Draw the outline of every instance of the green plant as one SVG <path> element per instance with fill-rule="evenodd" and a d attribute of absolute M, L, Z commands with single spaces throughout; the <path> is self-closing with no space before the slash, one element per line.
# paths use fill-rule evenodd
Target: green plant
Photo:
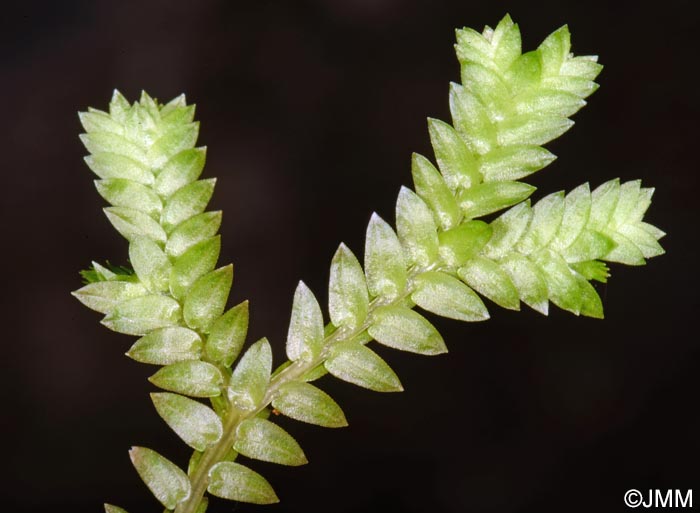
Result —
<path fill-rule="evenodd" d="M 162 366 L 149 380 L 166 391 L 150 395 L 160 416 L 194 451 L 186 472 L 151 449 L 136 447 L 129 452 L 136 470 L 168 512 L 202 513 L 208 508 L 205 493 L 233 500 L 264 504 L 278 501 L 274 491 L 261 475 L 235 461 L 238 455 L 286 465 L 307 463 L 299 444 L 268 417 L 271 409 L 298 420 L 333 428 L 347 425 L 341 408 L 323 391 L 310 383 L 326 374 L 381 393 L 403 390 L 397 375 L 367 344 L 372 340 L 397 349 L 431 356 L 447 350 L 440 333 L 413 306 L 443 317 L 479 322 L 490 317 L 480 295 L 505 308 L 518 310 L 521 302 L 546 315 L 550 302 L 575 314 L 603 318 L 603 305 L 590 280 L 607 281 L 609 261 L 636 266 L 664 252 L 657 241 L 665 234 L 642 220 L 653 191 L 637 182 L 608 181 L 591 192 L 586 183 L 567 193 L 552 193 L 532 205 L 528 199 L 536 188 L 519 180 L 547 166 L 555 157 L 542 146 L 571 128 L 570 118 L 598 86 L 593 82 L 601 69 L 595 57 L 571 55 L 568 28 L 557 29 L 534 51 L 522 53 L 519 28 L 507 16 L 494 28 L 457 30 L 456 52 L 462 68 L 462 83 L 449 87 L 453 126 L 433 118 L 427 122 L 438 168 L 423 156 L 413 154 L 412 169 L 415 191 L 402 187 L 396 204 L 396 230 L 375 214 L 369 219 L 363 265 L 343 243 L 331 261 L 327 324 L 314 294 L 301 281 L 295 293 L 286 347 L 288 360 L 273 371 L 271 345 L 263 338 L 242 353 L 248 325 L 248 302 L 225 310 L 234 272 L 231 265 L 218 268 L 220 212 L 204 212 L 216 180 L 199 178 L 205 162 L 205 148 L 195 148 L 199 128 L 183 95 L 162 106 L 146 94 L 132 106 L 116 91 L 107 112 L 91 109 L 81 114 L 88 165 L 98 176 L 97 191 L 112 205 L 104 210 L 111 223 L 129 242 L 129 258 L 134 271 L 95 264 L 82 274 L 87 284 L 73 294 L 87 306 L 106 315 L 101 323 L 115 331 L 140 337 L 126 354 L 137 361 Z M 506 209 L 490 223 L 477 219 Z M 124 512 L 120 507 L 105 505 L 107 513 Z M 212 407 L 192 398 L 208 398 Z"/>

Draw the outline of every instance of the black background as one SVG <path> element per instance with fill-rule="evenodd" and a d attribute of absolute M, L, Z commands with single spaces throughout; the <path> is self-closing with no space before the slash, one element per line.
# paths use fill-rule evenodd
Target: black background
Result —
<path fill-rule="evenodd" d="M 671 1 L 645 6 L 635 2 L 501 2 L 369 0 L 258 1 L 27 2 L 3 5 L 1 40 L 2 154 L 2 410 L 3 510 L 18 512 L 97 512 L 106 500 L 135 513 L 161 511 L 131 467 L 126 451 L 132 445 L 149 445 L 184 466 L 189 452 L 156 415 L 148 397 L 150 368 L 122 357 L 133 339 L 108 331 L 68 293 L 79 286 L 77 271 L 95 260 L 126 261 L 126 245 L 106 221 L 82 156 L 76 111 L 92 106 L 104 109 L 115 86 L 133 101 L 142 88 L 164 101 L 185 91 L 202 121 L 200 143 L 209 146 L 206 176 L 219 179 L 211 207 L 224 210 L 222 262 L 237 265 L 231 301 L 252 300 L 250 341 L 268 335 L 281 361 L 293 290 L 301 278 L 325 301 L 329 260 L 341 239 L 361 255 L 365 228 L 372 210 L 391 221 L 398 187 L 410 184 L 409 155 L 414 150 L 430 156 L 425 117 L 448 119 L 447 82 L 460 79 L 452 47 L 455 27 L 495 25 L 506 11 L 521 25 L 527 50 L 564 22 L 572 28 L 574 53 L 598 53 L 606 67 L 588 107 L 575 116 L 576 127 L 549 147 L 560 159 L 529 181 L 540 188 L 535 197 L 589 180 L 593 186 L 613 177 L 639 179 L 658 189 L 647 218 L 670 234 L 662 241 L 668 253 L 642 268 L 612 267 L 613 278 L 600 290 L 608 317 L 603 321 L 578 318 L 553 308 L 548 319 L 527 309 L 512 313 L 493 307 L 491 321 L 474 325 L 435 319 L 451 351 L 432 360 L 376 348 L 393 365 L 407 390 L 401 394 L 376 394 L 326 377 L 321 383 L 344 407 L 351 427 L 331 431 L 278 419 L 302 444 L 311 463 L 300 469 L 253 463 L 274 485 L 283 502 L 266 508 L 213 501 L 209 512 L 453 512 L 626 511 L 621 499 L 628 488 L 693 488 L 697 495 L 699 449 L 697 300 L 698 149 L 698 29 L 693 2 Z"/>

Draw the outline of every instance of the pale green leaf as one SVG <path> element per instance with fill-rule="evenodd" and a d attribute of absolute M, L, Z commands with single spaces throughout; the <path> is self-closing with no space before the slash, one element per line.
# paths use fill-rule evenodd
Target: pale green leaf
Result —
<path fill-rule="evenodd" d="M 462 212 L 466 218 L 474 218 L 484 216 L 511 206 L 528 198 L 537 188 L 521 182 L 507 181 L 499 181 L 480 184 L 468 189 L 463 190 L 459 195 L 458 200 Z"/>
<path fill-rule="evenodd" d="M 158 244 L 150 238 L 144 237 L 136 237 L 131 242 L 129 246 L 129 258 L 136 274 L 141 282 L 152 292 L 160 292 L 168 290 L 171 269 L 172 267 L 169 259 Z"/>
<path fill-rule="evenodd" d="M 455 46 L 458 59 L 461 63 L 469 62 L 473 62 L 485 64 L 490 64 L 492 56 L 492 49 L 490 43 L 477 31 L 468 27 L 456 30 L 456 35 L 457 43 Z"/>
<path fill-rule="evenodd" d="M 651 200 L 655 190 L 654 188 L 641 188 L 637 202 L 631 213 L 629 215 L 627 221 L 628 223 L 639 222 L 642 220 L 645 213 L 651 204 Z"/>
<path fill-rule="evenodd" d="M 391 227 L 375 213 L 371 218 L 367 229 L 365 251 L 365 269 L 367 277 L 367 286 L 371 296 L 380 296 L 390 299 L 394 299 L 402 293 L 406 285 L 407 276 L 405 260 L 402 247 L 396 234 Z"/>
<path fill-rule="evenodd" d="M 130 299 L 146 295 L 147 291 L 144 286 L 139 283 L 124 281 L 100 281 L 86 285 L 71 294 L 86 306 L 91 309 L 105 314 L 111 311 L 119 304 Z"/>
<path fill-rule="evenodd" d="M 376 309 L 373 315 L 372 323 L 367 332 L 378 342 L 392 348 L 424 355 L 435 355 L 445 353 L 447 349 L 441 336 L 431 323 L 415 311 L 399 306 L 384 306 Z"/>
<path fill-rule="evenodd" d="M 412 174 L 415 187 L 417 193 L 430 208 L 434 215 L 436 223 L 440 225 L 443 229 L 449 229 L 458 223 L 460 218 L 460 212 L 454 196 L 447 186 L 442 176 L 439 172 L 430 162 L 430 161 L 421 155 L 414 153 L 412 156 Z"/>
<path fill-rule="evenodd" d="M 439 120 L 429 118 L 428 123 L 431 142 L 439 168 L 449 188 L 455 190 L 459 187 L 467 188 L 479 183 L 481 179 L 475 157 L 469 150 L 460 135 L 449 125 Z"/>
<path fill-rule="evenodd" d="M 498 140 L 500 145 L 504 146 L 517 145 L 542 145 L 559 137 L 573 126 L 574 122 L 567 118 L 545 115 L 522 114 L 524 115 L 514 116 L 508 118 L 499 124 Z"/>
<path fill-rule="evenodd" d="M 548 315 L 548 291 L 545 279 L 543 277 L 539 268 L 531 261 L 526 257 L 517 253 L 513 252 L 498 263 L 508 275 L 517 290 L 521 301 L 544 315 Z"/>
<path fill-rule="evenodd" d="M 426 266 L 433 262 L 438 254 L 438 244 L 437 229 L 432 215 L 427 205 L 412 191 L 405 187 L 401 187 L 396 206 L 396 221 L 398 236 L 411 263 Z"/>
<path fill-rule="evenodd" d="M 248 301 L 244 301 L 229 310 L 215 321 L 212 325 L 206 342 L 205 351 L 207 355 L 212 361 L 219 363 L 229 368 L 242 349 L 247 334 L 249 318 L 249 305 Z"/>
<path fill-rule="evenodd" d="M 169 287 L 172 294 L 175 298 L 180 299 L 184 297 L 194 282 L 202 276 L 214 270 L 219 256 L 221 245 L 221 239 L 219 235 L 204 240 L 193 245 L 175 260 L 172 269 L 169 280 Z"/>
<path fill-rule="evenodd" d="M 199 130 L 199 122 L 194 122 L 186 125 L 175 127 L 163 135 L 151 145 L 148 151 L 147 156 L 153 167 L 159 168 L 168 162 L 170 158 L 188 150 L 192 149 L 196 142 Z"/>
<path fill-rule="evenodd" d="M 450 230 L 444 231 L 439 233 L 439 241 L 440 245 L 439 252 L 442 259 L 446 264 L 452 267 L 457 267 L 464 264 L 466 261 L 481 250 L 489 240 L 492 234 L 492 230 L 489 225 L 481 221 L 469 221 L 458 226 Z"/>
<path fill-rule="evenodd" d="M 102 322 L 107 327 L 118 332 L 131 335 L 144 335 L 149 332 L 157 329 L 177 325 L 180 318 L 180 306 L 174 299 L 160 295 L 148 295 L 128 300 L 119 304 L 106 315 Z"/>
<path fill-rule="evenodd" d="M 598 56 L 592 55 L 586 56 L 577 56 L 572 58 L 568 58 L 563 64 L 560 70 L 560 74 L 564 76 L 575 76 L 592 81 L 599 75 L 603 68 L 603 66 L 597 63 Z"/>
<path fill-rule="evenodd" d="M 222 215 L 221 211 L 215 211 L 213 212 L 205 212 L 195 216 L 183 222 L 175 228 L 168 238 L 165 248 L 166 253 L 172 257 L 179 257 L 191 247 L 198 243 L 215 235 L 219 228 L 221 223 Z"/>
<path fill-rule="evenodd" d="M 167 365 L 150 377 L 149 381 L 155 385 L 166 390 L 194 397 L 214 397 L 221 394 L 223 382 L 223 377 L 220 370 L 215 366 L 209 363 L 197 360 L 188 360 Z"/>
<path fill-rule="evenodd" d="M 609 232 L 605 233 L 614 241 L 615 246 L 610 252 L 605 255 L 602 259 L 607 261 L 621 263 L 627 265 L 645 265 L 646 262 L 643 253 L 636 244 L 627 237 L 621 233 Z"/>
<path fill-rule="evenodd" d="M 482 155 L 491 151 L 496 143 L 496 129 L 491 120 L 486 108 L 476 95 L 459 84 L 451 83 L 449 101 L 454 127 L 462 138 L 471 152 Z M 417 185 L 415 190 L 423 197 Z"/>
<path fill-rule="evenodd" d="M 324 364 L 326 368 L 331 374 L 340 379 L 368 389 L 380 392 L 398 392 L 404 390 L 397 376 L 384 360 L 371 350 L 363 345 L 353 342 L 346 342 L 334 346 L 329 357 Z"/>
<path fill-rule="evenodd" d="M 576 277 L 582 299 L 580 310 L 582 315 L 594 318 L 603 319 L 604 317 L 604 312 L 601 299 L 593 286 L 582 276 L 577 274 Z"/>
<path fill-rule="evenodd" d="M 84 159 L 89 168 L 99 177 L 105 179 L 124 179 L 147 185 L 152 185 L 155 179 L 148 166 L 142 163 L 124 156 L 112 153 L 99 153 L 87 156 Z"/>
<path fill-rule="evenodd" d="M 636 206 L 641 190 L 641 180 L 633 180 L 620 184 L 619 198 L 611 219 L 610 226 L 616 228 L 625 224 Z"/>
<path fill-rule="evenodd" d="M 81 123 L 86 132 L 101 132 L 112 133 L 123 136 L 124 128 L 122 124 L 115 120 L 107 113 L 90 107 L 87 112 L 79 112 L 78 115 Z"/>
<path fill-rule="evenodd" d="M 140 477 L 163 506 L 171 510 L 175 508 L 177 504 L 187 499 L 191 491 L 191 485 L 186 474 L 174 464 L 153 450 L 143 447 L 133 447 L 129 453 L 130 458 Z"/>
<path fill-rule="evenodd" d="M 562 65 L 569 57 L 571 48 L 570 39 L 570 33 L 567 26 L 564 25 L 552 33 L 539 45 L 538 49 L 541 56 L 543 72 L 545 76 L 555 76 L 560 74 Z"/>
<path fill-rule="evenodd" d="M 496 148 L 481 158 L 480 170 L 484 177 L 485 182 L 516 180 L 527 176 L 547 166 L 557 158 L 547 150 L 539 146 L 529 145 L 511 145 Z"/>
<path fill-rule="evenodd" d="M 586 105 L 586 101 L 572 93 L 550 89 L 537 88 L 518 96 L 514 109 L 514 113 L 518 115 L 522 114 L 529 115 L 544 115 L 566 117 L 571 116 Z"/>
<path fill-rule="evenodd" d="M 567 310 L 577 315 L 580 313 L 583 300 L 578 282 L 574 273 L 562 258 L 550 250 L 542 250 L 531 257 L 541 270 L 541 273 L 546 282 L 550 300 L 560 308 Z"/>
<path fill-rule="evenodd" d="M 112 505 L 108 504 L 104 504 L 105 512 L 106 513 L 128 513 L 127 511 L 122 508 Z"/>
<path fill-rule="evenodd" d="M 613 239 L 602 233 L 586 229 L 579 236 L 572 244 L 560 253 L 567 263 L 573 263 L 580 262 L 602 258 L 609 254 L 615 248 L 616 244 Z"/>
<path fill-rule="evenodd" d="M 324 327 L 321 309 L 313 293 L 301 280 L 295 292 L 286 345 L 286 355 L 292 362 L 300 359 L 311 360 L 319 354 L 323 345 L 324 333 Z"/>
<path fill-rule="evenodd" d="M 461 81 L 465 88 L 475 94 L 484 105 L 491 115 L 492 119 L 502 119 L 503 117 L 510 108 L 510 102 L 511 94 L 508 86 L 499 73 L 483 65 L 475 63 L 464 63 L 461 68 Z"/>
<path fill-rule="evenodd" d="M 517 95 L 523 92 L 539 86 L 542 76 L 542 67 L 540 55 L 538 51 L 531 51 L 517 57 L 505 73 L 505 79 L 509 85 L 513 94 Z"/>
<path fill-rule="evenodd" d="M 347 421 L 340 407 L 330 396 L 318 388 L 308 383 L 293 381 L 286 383 L 280 387 L 277 397 L 273 399 L 272 406 L 281 413 L 296 420 L 325 427 L 334 428 L 347 426 Z"/>
<path fill-rule="evenodd" d="M 494 262 L 486 258 L 477 256 L 467 262 L 465 266 L 459 268 L 458 275 L 466 284 L 504 308 L 519 310 L 519 296 L 515 287 L 507 273 Z"/>
<path fill-rule="evenodd" d="M 194 148 L 180 152 L 170 159 L 165 165 L 158 175 L 155 182 L 154 188 L 157 193 L 162 196 L 167 197 L 171 195 L 180 188 L 196 180 L 200 175 L 204 167 L 206 156 L 206 148 Z"/>
<path fill-rule="evenodd" d="M 457 279 L 444 273 L 432 271 L 423 273 L 416 278 L 414 291 L 411 298 L 416 304 L 425 310 L 444 317 L 471 322 L 489 319 L 489 312 L 477 294 L 466 285 Z"/>
<path fill-rule="evenodd" d="M 209 482 L 207 491 L 214 496 L 235 501 L 257 504 L 271 504 L 280 502 L 271 486 L 261 475 L 240 464 L 233 462 L 220 462 L 213 466 L 209 472 Z"/>
<path fill-rule="evenodd" d="M 619 179 L 614 179 L 599 185 L 591 194 L 592 203 L 590 217 L 588 226 L 592 229 L 603 231 L 611 221 L 620 195 L 620 186 Z"/>
<path fill-rule="evenodd" d="M 104 153 L 111 153 L 121 155 L 142 163 L 146 163 L 146 153 L 140 146 L 133 143 L 125 137 L 113 133 L 103 132 L 93 132 L 86 134 L 80 134 L 80 139 L 91 154 Z"/>
<path fill-rule="evenodd" d="M 532 216 L 532 212 L 528 200 L 513 207 L 493 221 L 490 225 L 492 229 L 492 234 L 491 238 L 483 250 L 484 255 L 492 259 L 500 259 L 510 252 L 526 230 Z"/>
<path fill-rule="evenodd" d="M 635 244 L 642 253 L 645 258 L 650 258 L 664 254 L 665 251 L 657 241 L 656 237 L 643 228 L 636 225 L 624 225 L 619 228 L 619 233 L 623 235 Z"/>
<path fill-rule="evenodd" d="M 562 250 L 568 247 L 577 239 L 588 223 L 591 205 L 591 197 L 588 182 L 577 187 L 568 193 L 565 198 L 563 216 L 561 224 L 554 239 L 551 241 L 551 247 L 556 250 Z"/>
<path fill-rule="evenodd" d="M 272 354 L 270 345 L 265 337 L 248 348 L 239 361 L 229 381 L 228 398 L 239 408 L 246 411 L 254 411 L 262 401 L 269 383 L 272 367 Z"/>
<path fill-rule="evenodd" d="M 126 114 L 130 109 L 130 104 L 122 94 L 116 89 L 115 89 L 111 98 L 109 106 L 109 113 L 112 118 L 121 123 L 123 123 L 125 119 Z"/>
<path fill-rule="evenodd" d="M 586 98 L 598 89 L 598 84 L 590 80 L 581 77 L 565 76 L 561 76 L 557 77 L 552 77 L 544 79 L 542 83 L 543 87 L 565 91 L 576 95 L 582 98 Z"/>
<path fill-rule="evenodd" d="M 303 465 L 308 462 L 301 448 L 294 438 L 278 425 L 264 419 L 254 417 L 243 421 L 237 428 L 234 449 L 243 455 L 251 458 L 274 463 L 293 466 Z"/>
<path fill-rule="evenodd" d="M 345 244 L 341 244 L 332 259 L 329 286 L 329 312 L 332 323 L 337 327 L 346 327 L 350 329 L 355 329 L 363 323 L 367 315 L 369 298 L 364 274 L 358 260 Z"/>
<path fill-rule="evenodd" d="M 211 272 L 201 277 L 194 283 L 184 299 L 183 314 L 184 319 L 188 326 L 208 334 L 212 324 L 224 311 L 233 279 L 233 266 L 229 265 Z"/>
<path fill-rule="evenodd" d="M 147 214 L 137 210 L 123 207 L 106 207 L 104 211 L 109 220 L 118 232 L 128 240 L 131 241 L 136 237 L 143 236 L 150 238 L 157 242 L 165 242 L 167 238 L 166 234 L 162 227 L 152 218 Z"/>
<path fill-rule="evenodd" d="M 491 39 L 491 43 L 494 48 L 493 58 L 496 65 L 502 70 L 506 70 L 521 55 L 521 38 L 519 29 L 517 24 L 514 24 L 509 15 L 506 15 L 495 28 Z"/>
<path fill-rule="evenodd" d="M 140 211 L 152 217 L 158 216 L 162 208 L 162 203 L 159 197 L 147 186 L 134 181 L 121 178 L 109 178 L 111 179 L 95 180 L 96 189 L 101 196 L 112 205 L 116 207 L 125 207 L 131 209 Z"/>
<path fill-rule="evenodd" d="M 216 182 L 216 178 L 204 180 L 198 180 L 183 187 L 174 193 L 167 201 L 163 210 L 161 218 L 161 222 L 166 231 L 170 231 L 176 226 L 193 216 L 203 212 L 211 198 Z"/>
<path fill-rule="evenodd" d="M 562 222 L 564 210 L 564 192 L 558 192 L 547 195 L 536 203 L 532 209 L 533 215 L 527 230 L 517 245 L 517 250 L 523 254 L 527 255 L 544 247 L 554 238 Z"/>
<path fill-rule="evenodd" d="M 154 331 L 136 341 L 126 354 L 131 358 L 139 362 L 160 365 L 166 365 L 182 361 L 196 359 L 200 357 L 202 349 L 202 340 L 196 332 L 182 327 L 170 327 Z"/>
<path fill-rule="evenodd" d="M 180 395 L 166 392 L 149 394 L 158 413 L 173 431 L 189 446 L 198 451 L 202 451 L 219 441 L 223 433 L 223 427 L 220 419 L 212 409 L 199 402 Z"/>
<path fill-rule="evenodd" d="M 587 262 L 582 262 L 571 264 L 571 268 L 588 280 L 595 280 L 605 284 L 610 275 L 608 266 L 604 262 L 598 261 L 585 261 Z"/>

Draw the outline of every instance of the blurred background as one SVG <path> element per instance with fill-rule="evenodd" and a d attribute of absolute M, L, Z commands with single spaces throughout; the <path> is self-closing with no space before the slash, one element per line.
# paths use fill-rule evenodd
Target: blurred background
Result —
<path fill-rule="evenodd" d="M 508 11 L 521 26 L 525 49 L 532 49 L 560 24 L 569 23 L 576 54 L 599 54 L 606 67 L 588 107 L 575 116 L 576 126 L 549 147 L 560 159 L 529 180 L 540 189 L 534 197 L 589 181 L 593 187 L 610 178 L 636 179 L 658 189 L 647 219 L 670 233 L 662 242 L 668 253 L 642 268 L 613 267 L 611 280 L 599 289 L 608 317 L 603 321 L 575 317 L 553 307 L 548 319 L 526 308 L 516 313 L 493 307 L 491 321 L 471 325 L 433 318 L 448 343 L 450 354 L 430 359 L 377 348 L 402 378 L 405 393 L 380 395 L 326 377 L 318 383 L 344 407 L 351 427 L 331 431 L 278 418 L 299 441 L 311 463 L 300 469 L 252 463 L 276 488 L 281 504 L 264 509 L 277 512 L 455 512 L 626 511 L 621 498 L 628 488 L 697 488 L 700 421 L 696 400 L 699 388 L 697 233 L 698 220 L 697 102 L 698 44 L 694 2 L 475 2 L 442 0 L 162 1 L 137 2 L 73 1 L 52 2 L 24 1 L 4 5 L 0 33 L 3 192 L 1 198 L 3 293 L 2 382 L 3 508 L 13 512 L 99 512 L 105 500 L 136 513 L 162 511 L 131 467 L 126 451 L 133 445 L 147 445 L 185 466 L 189 451 L 157 416 L 148 398 L 150 368 L 122 356 L 134 339 L 110 332 L 68 293 L 80 286 L 78 272 L 93 260 L 125 263 L 127 246 L 105 219 L 77 135 L 81 131 L 76 112 L 91 106 L 105 109 L 115 86 L 133 101 L 143 88 L 163 102 L 185 91 L 202 124 L 200 143 L 209 147 L 205 176 L 219 178 L 211 208 L 224 210 L 222 263 L 236 263 L 232 302 L 251 299 L 250 341 L 268 335 L 281 362 L 293 291 L 301 278 L 325 301 L 329 260 L 341 240 L 361 255 L 366 224 L 373 210 L 391 221 L 398 187 L 410 184 L 410 153 L 416 151 L 431 157 L 425 117 L 449 120 L 447 85 L 460 77 L 452 46 L 455 27 L 493 25 Z M 210 513 L 263 511 L 261 507 L 212 500 Z"/>

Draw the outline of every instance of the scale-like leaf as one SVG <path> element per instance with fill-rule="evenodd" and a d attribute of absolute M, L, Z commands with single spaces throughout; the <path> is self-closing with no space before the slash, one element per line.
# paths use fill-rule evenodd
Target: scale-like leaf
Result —
<path fill-rule="evenodd" d="M 103 179 L 124 179 L 129 180 L 146 185 L 150 185 L 154 183 L 154 176 L 146 165 L 140 162 L 125 156 L 112 153 L 97 153 L 85 157 L 84 159 L 89 168 L 98 176 Z"/>
<path fill-rule="evenodd" d="M 397 200 L 396 209 L 396 221 L 398 236 L 405 250 L 409 261 L 420 265 L 428 265 L 436 259 L 438 252 L 438 245 L 437 228 L 429 208 L 414 192 L 402 186 Z"/>
<path fill-rule="evenodd" d="M 459 280 L 447 274 L 433 271 L 421 274 L 416 280 L 416 286 L 411 298 L 416 304 L 425 310 L 441 316 L 471 322 L 489 319 L 489 313 L 483 302 L 475 292 Z"/>
<path fill-rule="evenodd" d="M 163 209 L 161 220 L 163 227 L 168 231 L 187 219 L 203 212 L 212 196 L 216 182 L 215 178 L 204 180 L 199 180 L 189 184 L 181 188 L 172 195 L 167 201 Z"/>
<path fill-rule="evenodd" d="M 165 248 L 166 253 L 172 257 L 180 257 L 186 251 L 197 243 L 214 236 L 220 227 L 222 216 L 220 211 L 207 212 L 194 216 L 178 225 L 169 236 Z"/>
<path fill-rule="evenodd" d="M 180 315 L 180 305 L 172 298 L 160 295 L 148 295 L 128 300 L 119 304 L 104 317 L 102 324 L 117 332 L 132 335 L 144 335 L 159 328 L 177 325 Z"/>
<path fill-rule="evenodd" d="M 220 370 L 215 366 L 209 363 L 197 360 L 189 360 L 174 363 L 164 367 L 149 378 L 150 382 L 159 387 L 170 391 L 194 397 L 214 397 L 220 395 L 222 391 L 223 377 Z"/>
<path fill-rule="evenodd" d="M 365 270 L 367 277 L 367 286 L 372 296 L 381 296 L 387 299 L 393 299 L 399 296 L 405 288 L 407 279 L 406 266 L 402 247 L 396 234 L 391 227 L 375 213 L 371 218 L 367 229 L 365 251 Z"/>
<path fill-rule="evenodd" d="M 295 292 L 290 323 L 288 331 L 286 346 L 286 354 L 291 361 L 302 359 L 311 360 L 319 354 L 323 344 L 324 334 L 323 316 L 319 305 L 313 293 L 304 283 L 300 281 Z"/>
<path fill-rule="evenodd" d="M 491 238 L 492 230 L 489 225 L 481 221 L 468 221 L 454 228 L 439 233 L 439 252 L 442 259 L 447 265 L 454 267 L 458 267 L 462 265 L 479 252 Z"/>
<path fill-rule="evenodd" d="M 126 354 L 131 358 L 139 362 L 160 365 L 167 365 L 178 362 L 200 358 L 202 348 L 202 340 L 196 332 L 183 327 L 170 327 L 154 331 L 136 341 Z"/>
<path fill-rule="evenodd" d="M 464 216 L 470 219 L 483 216 L 504 209 L 522 201 L 527 198 L 534 192 L 536 188 L 525 183 L 509 181 L 494 182 L 484 183 L 462 191 L 459 196 L 459 204 Z"/>
<path fill-rule="evenodd" d="M 158 195 L 153 192 L 151 188 L 135 181 L 119 178 L 95 180 L 96 189 L 101 196 L 112 205 L 116 207 L 125 207 L 143 212 L 153 217 L 158 215 L 162 208 L 162 203 Z"/>
<path fill-rule="evenodd" d="M 201 277 L 194 283 L 184 299 L 183 316 L 187 325 L 194 329 L 207 333 L 212 324 L 224 311 L 233 279 L 233 266 L 229 265 L 211 272 Z"/>
<path fill-rule="evenodd" d="M 141 478 L 161 504 L 168 509 L 172 510 L 181 502 L 187 499 L 190 495 L 191 487 L 188 477 L 180 468 L 153 450 L 143 447 L 133 447 L 129 453 L 132 462 Z"/>
<path fill-rule="evenodd" d="M 254 417 L 243 421 L 237 428 L 234 449 L 244 456 L 260 460 L 284 465 L 297 466 L 302 465 L 308 462 L 301 448 L 293 437 L 278 425 L 261 418 Z"/>
<path fill-rule="evenodd" d="M 381 344 L 400 350 L 412 352 L 424 355 L 435 355 L 445 353 L 447 349 L 441 336 L 435 328 L 424 317 L 412 310 L 399 306 L 386 306 L 375 309 L 372 325 L 368 329 L 368 333 Z"/>
<path fill-rule="evenodd" d="M 128 513 L 127 511 L 122 508 L 112 505 L 108 504 L 104 504 L 105 512 L 106 513 Z"/>
<path fill-rule="evenodd" d="M 280 502 L 271 486 L 261 475 L 242 465 L 234 462 L 220 462 L 213 466 L 209 472 L 209 482 L 207 491 L 217 497 L 242 502 L 258 504 L 271 504 Z"/>
<path fill-rule="evenodd" d="M 198 451 L 203 451 L 209 446 L 219 441 L 223 433 L 223 427 L 220 419 L 213 410 L 201 403 L 180 395 L 166 392 L 151 393 L 151 398 L 158 413 L 169 426 L 186 444 Z"/>
<path fill-rule="evenodd" d="M 336 327 L 345 327 L 352 329 L 359 327 L 364 321 L 367 315 L 369 298 L 364 274 L 358 260 L 345 244 L 341 244 L 332 259 L 329 286 L 329 312 L 331 320 Z"/>
<path fill-rule="evenodd" d="M 143 212 L 129 208 L 121 207 L 106 207 L 104 211 L 109 220 L 117 231 L 128 240 L 131 241 L 140 236 L 144 236 L 152 239 L 158 242 L 164 243 L 167 239 L 167 235 L 161 226 L 152 218 L 147 214 Z"/>
<path fill-rule="evenodd" d="M 272 402 L 272 406 L 281 413 L 296 420 L 330 428 L 335 428 L 347 426 L 347 421 L 340 407 L 330 396 L 318 388 L 308 383 L 291 381 L 280 387 L 278 395 Z"/>
<path fill-rule="evenodd" d="M 230 400 L 240 408 L 248 411 L 256 409 L 264 396 L 270 379 L 272 364 L 272 355 L 270 343 L 264 338 L 254 344 L 245 352 L 234 370 L 229 383 L 228 395 Z"/>
<path fill-rule="evenodd" d="M 502 146 L 494 149 L 482 157 L 480 170 L 484 177 L 485 182 L 513 180 L 518 180 L 535 172 L 545 167 L 555 160 L 555 156 L 546 149 L 533 145 L 511 145 L 509 146 Z"/>
<path fill-rule="evenodd" d="M 459 222 L 460 216 L 459 209 L 454 196 L 448 187 L 444 179 L 437 169 L 432 165 L 429 160 L 421 155 L 414 153 L 412 156 L 412 174 L 416 192 L 430 208 L 434 212 L 435 221 L 444 229 L 448 229 L 454 226 Z"/>
<path fill-rule="evenodd" d="M 129 258 L 136 274 L 141 282 L 152 292 L 160 292 L 168 290 L 172 266 L 169 259 L 158 244 L 150 238 L 144 237 L 138 237 L 133 240 L 129 246 Z"/>
<path fill-rule="evenodd" d="M 175 298 L 180 299 L 184 297 L 194 282 L 202 276 L 214 270 L 219 256 L 221 245 L 220 235 L 208 238 L 192 246 L 175 260 L 170 277 L 170 290 Z"/>
<path fill-rule="evenodd" d="M 449 188 L 455 190 L 459 187 L 468 188 L 480 182 L 481 178 L 475 156 L 470 152 L 465 143 L 456 131 L 449 125 L 439 120 L 429 118 L 428 121 L 430 138 L 440 170 Z"/>
<path fill-rule="evenodd" d="M 146 295 L 148 291 L 139 283 L 123 281 L 98 281 L 100 282 L 91 283 L 72 293 L 78 300 L 86 306 L 91 309 L 105 314 L 114 309 L 117 305 L 130 299 Z"/>
<path fill-rule="evenodd" d="M 398 392 L 404 390 L 397 376 L 384 360 L 368 348 L 356 342 L 346 342 L 334 346 L 331 354 L 324 364 L 326 368 L 331 374 L 340 379 L 368 389 L 380 392 Z"/>
<path fill-rule="evenodd" d="M 216 320 L 213 324 L 206 342 L 205 350 L 208 357 L 214 361 L 220 363 L 229 368 L 242 349 L 247 334 L 249 318 L 249 302 L 245 301 L 232 308 Z"/>
<path fill-rule="evenodd" d="M 201 175 L 206 158 L 206 148 L 193 148 L 181 152 L 171 158 L 159 173 L 154 185 L 154 189 L 159 195 L 167 197 L 171 195 L 180 188 L 196 180 Z"/>
<path fill-rule="evenodd" d="M 459 277 L 468 285 L 480 293 L 493 301 L 502 307 L 515 310 L 519 310 L 519 296 L 517 290 L 508 276 L 497 264 L 490 260 L 482 257 L 475 257 L 458 270 Z"/>

